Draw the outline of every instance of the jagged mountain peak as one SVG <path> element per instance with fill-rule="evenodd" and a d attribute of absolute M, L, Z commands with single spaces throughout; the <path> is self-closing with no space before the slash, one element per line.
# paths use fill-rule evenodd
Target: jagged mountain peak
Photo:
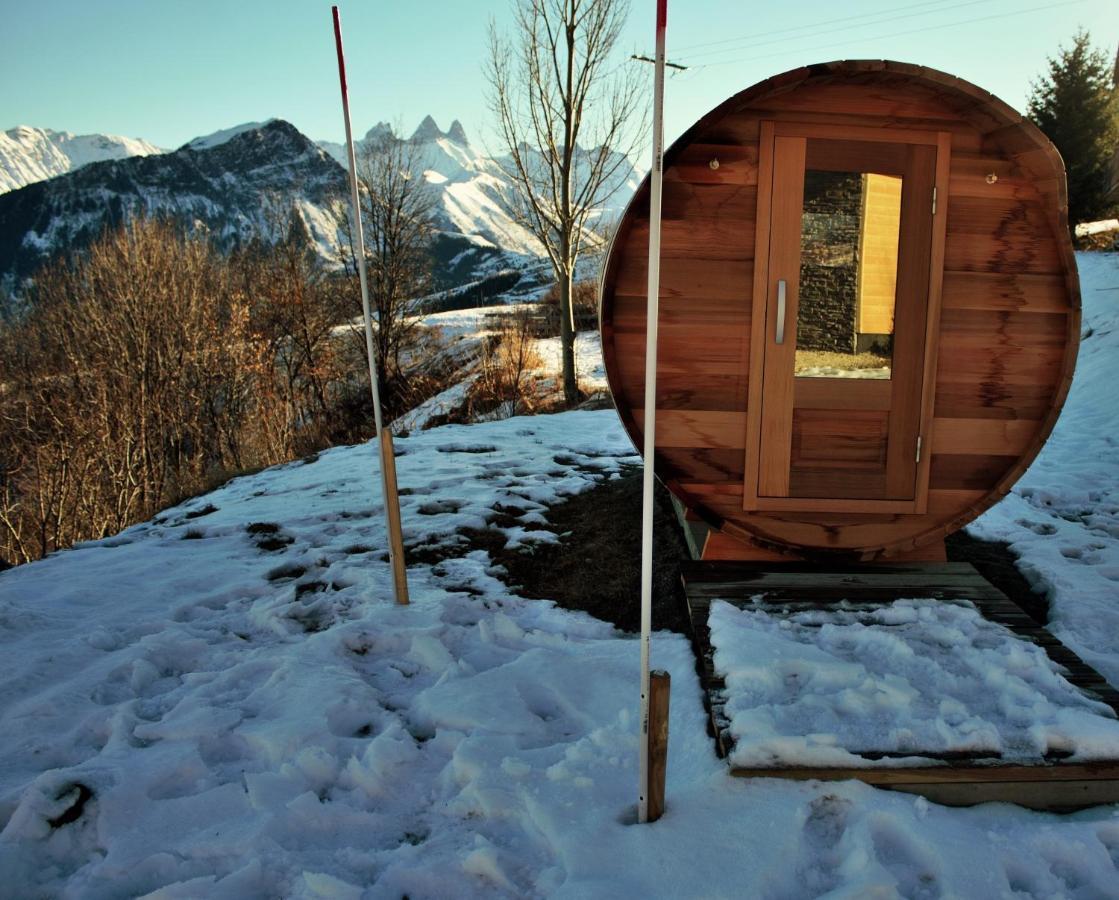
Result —
<path fill-rule="evenodd" d="M 411 141 L 419 143 L 433 141 L 445 136 L 431 115 L 426 115 L 411 137 Z"/>
<path fill-rule="evenodd" d="M 469 142 L 461 122 L 457 119 L 455 119 L 446 133 L 446 137 L 455 142 L 464 146 L 468 146 Z"/>
<path fill-rule="evenodd" d="M 428 143 L 443 139 L 447 139 L 466 148 L 469 143 L 464 128 L 458 119 L 453 120 L 448 131 L 442 131 L 432 116 L 427 114 L 410 138 L 413 143 Z"/>
<path fill-rule="evenodd" d="M 364 142 L 369 143 L 386 139 L 391 138 L 395 136 L 394 129 L 390 123 L 383 121 L 376 124 L 368 130 L 363 139 Z"/>

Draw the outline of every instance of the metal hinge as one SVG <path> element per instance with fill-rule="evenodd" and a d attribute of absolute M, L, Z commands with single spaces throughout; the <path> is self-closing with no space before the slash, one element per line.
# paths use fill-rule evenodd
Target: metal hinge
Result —
<path fill-rule="evenodd" d="M 937 188 L 934 186 L 932 189 L 932 215 L 936 216 L 937 208 Z"/>
<path fill-rule="evenodd" d="M 915 461 L 919 463 L 921 459 L 922 441 L 922 436 L 918 435 L 916 443 L 916 448 Z"/>

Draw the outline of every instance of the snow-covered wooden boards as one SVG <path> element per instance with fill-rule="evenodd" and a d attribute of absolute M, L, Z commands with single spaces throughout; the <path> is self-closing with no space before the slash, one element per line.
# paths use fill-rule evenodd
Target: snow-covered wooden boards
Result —
<path fill-rule="evenodd" d="M 988 623 L 996 623 L 1027 643 L 1021 650 L 1028 657 L 1042 649 L 1059 667 L 1074 704 L 1119 712 L 1119 692 L 966 563 L 885 565 L 869 567 L 747 563 L 691 563 L 682 573 L 716 746 L 736 776 L 827 780 L 856 779 L 875 785 L 920 794 L 941 803 L 960 805 L 999 800 L 1045 809 L 1074 808 L 1119 800 L 1119 740 L 1113 757 L 1096 749 L 1090 761 L 1068 760 L 1069 754 L 1056 749 L 1026 762 L 1020 754 L 982 748 L 981 741 L 969 750 L 907 747 L 905 753 L 888 746 L 860 748 L 856 756 L 839 747 L 836 757 L 847 756 L 851 764 L 812 763 L 812 753 L 788 765 L 758 764 L 756 756 L 735 751 L 730 691 L 716 660 L 709 624 L 712 603 L 721 601 L 781 625 L 781 632 L 792 632 L 806 621 L 856 620 L 861 617 L 890 621 L 889 616 L 914 611 L 908 606 L 897 611 L 894 601 L 919 597 L 955 604 L 967 601 L 980 611 L 988 629 L 1001 632 L 1003 642 L 1015 639 Z M 792 759 L 808 744 L 801 735 L 788 735 Z M 810 657 L 819 652 L 812 647 L 805 652 L 804 678 L 814 674 Z M 991 691 L 997 693 L 1001 672 L 991 672 Z M 965 648 L 946 646 L 944 654 L 964 653 Z M 1101 724 L 1115 730 L 1114 719 L 1100 717 Z M 998 707 L 1001 697 L 986 698 Z M 820 671 L 826 671 L 829 661 L 820 663 Z"/>

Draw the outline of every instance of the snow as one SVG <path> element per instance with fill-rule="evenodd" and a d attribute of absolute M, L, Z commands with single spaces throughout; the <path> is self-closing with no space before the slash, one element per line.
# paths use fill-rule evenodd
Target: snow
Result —
<path fill-rule="evenodd" d="M 709 619 L 716 671 L 726 679 L 728 727 L 736 741 L 731 762 L 744 767 L 803 766 L 929 765 L 918 751 L 936 754 L 965 753 L 1023 763 L 1039 763 L 1054 752 L 1078 762 L 1115 758 L 1119 753 L 1119 722 L 1108 705 L 1089 699 L 1065 680 L 1042 648 L 1025 642 L 1000 625 L 985 620 L 972 604 L 931 600 L 904 600 L 873 609 L 805 610 L 781 617 L 762 607 L 739 609 L 721 600 L 712 605 Z M 859 751 L 892 754 L 885 759 L 859 757 Z"/>
<path fill-rule="evenodd" d="M 206 135 L 197 137 L 186 143 L 183 149 L 204 150 L 219 146 L 227 142 L 234 137 L 248 131 L 259 130 L 276 119 L 269 119 L 264 121 L 243 123 L 238 125 L 216 131 Z"/>
<path fill-rule="evenodd" d="M 100 134 L 80 135 L 27 126 L 19 126 L 0 133 L 0 193 L 17 189 L 25 185 L 60 175 L 89 163 L 138 155 L 143 156 L 162 153 L 162 149 L 140 139 Z"/>
<path fill-rule="evenodd" d="M 1111 219 L 1083 223 L 1076 225 L 1074 230 L 1077 237 L 1082 237 L 1119 230 L 1119 219 Z"/>
<path fill-rule="evenodd" d="M 435 417 L 447 414 L 460 407 L 467 397 L 469 389 L 476 379 L 477 375 L 471 375 L 428 399 L 415 408 L 393 420 L 391 427 L 395 435 L 405 434 L 424 429 Z"/>
<path fill-rule="evenodd" d="M 859 784 L 729 778 L 708 737 L 691 647 L 680 634 L 655 633 L 652 661 L 672 674 L 667 814 L 653 826 L 635 826 L 638 641 L 588 616 L 513 595 L 485 550 L 471 550 L 464 529 L 495 528 L 510 547 L 561 538 L 537 529 L 548 505 L 638 462 L 612 410 L 435 428 L 397 439 L 412 605 L 394 606 L 373 446 L 342 448 L 243 478 L 115 536 L 0 573 L 0 892 L 13 897 L 575 897 L 1116 897 L 1119 807 L 1056 817 L 1000 804 L 955 810 Z M 1114 262 L 1083 257 L 1087 338 L 1068 407 L 1047 450 L 1011 497 L 978 526 L 1005 536 L 1024 553 L 1023 570 L 1049 591 L 1061 639 L 1092 647 L 1095 663 L 1119 672 L 1119 628 L 1113 627 L 1116 502 L 1115 404 L 1106 402 L 1118 344 Z M 1044 707 L 1043 737 L 1065 731 L 1060 681 L 1024 658 L 1013 673 Z M 960 605 L 940 627 L 975 636 L 980 627 Z M 895 615 L 919 621 L 923 604 L 911 603 Z M 1013 721 L 999 740 L 1031 733 Z M 905 655 L 891 643 L 883 660 Z M 1096 752 L 1081 732 L 1081 752 Z M 872 669 L 869 652 L 854 663 Z"/>
<path fill-rule="evenodd" d="M 1119 355 L 1119 255 L 1081 252 L 1077 257 L 1081 276 L 1084 309 L 1081 346 L 1072 387 L 1052 436 L 1010 495 L 975 522 L 969 530 L 978 537 L 1009 541 L 1026 579 L 1049 599 L 1051 632 L 1119 687 L 1119 467 L 1119 406 L 1115 391 L 1115 376 Z"/>
<path fill-rule="evenodd" d="M 603 392 L 608 390 L 605 370 L 602 358 L 601 341 L 599 331 L 577 332 L 575 346 L 575 367 L 578 380 L 582 389 L 590 393 Z M 562 371 L 562 349 L 560 337 L 540 339 L 536 343 L 536 349 L 543 362 L 540 372 L 554 374 Z"/>

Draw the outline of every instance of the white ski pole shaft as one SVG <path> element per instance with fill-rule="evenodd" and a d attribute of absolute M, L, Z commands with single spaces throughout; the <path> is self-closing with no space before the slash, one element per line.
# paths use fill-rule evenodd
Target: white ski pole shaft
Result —
<path fill-rule="evenodd" d="M 653 110 L 653 161 L 649 177 L 650 191 L 650 217 L 647 297 L 647 333 L 646 337 L 644 425 L 641 582 L 641 723 L 639 761 L 639 789 L 638 822 L 648 822 L 650 760 L 649 755 L 650 656 L 652 597 L 654 492 L 654 463 L 656 420 L 656 391 L 662 168 L 663 142 L 663 97 L 665 58 L 666 0 L 657 0 L 656 44 Z"/>
<path fill-rule="evenodd" d="M 371 307 L 369 297 L 363 229 L 361 217 L 355 151 L 352 133 L 339 11 L 336 5 L 332 9 L 345 129 L 351 202 L 350 216 L 362 301 L 365 338 L 377 442 L 381 460 L 380 471 L 382 495 L 389 538 L 390 559 L 397 602 L 407 603 L 407 587 L 402 557 L 402 538 L 395 478 L 389 478 L 389 466 L 386 462 L 381 403 L 376 367 L 376 353 L 373 335 Z M 391 453 L 391 442 L 387 452 Z"/>

